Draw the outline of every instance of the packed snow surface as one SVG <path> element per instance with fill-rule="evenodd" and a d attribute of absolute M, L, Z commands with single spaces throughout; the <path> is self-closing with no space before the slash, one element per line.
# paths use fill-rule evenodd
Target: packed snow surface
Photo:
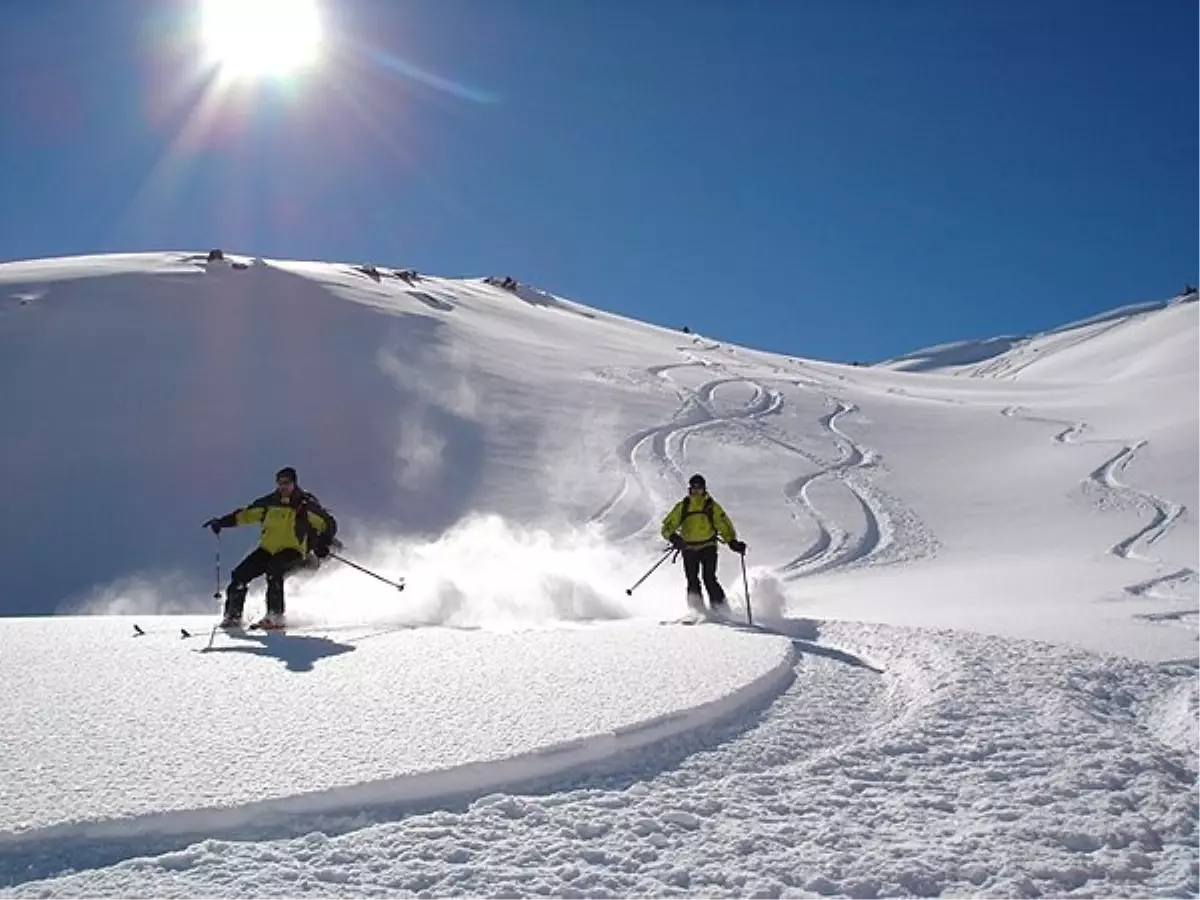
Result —
<path fill-rule="evenodd" d="M 290 814 L 275 822 L 261 809 L 255 821 L 213 817 L 222 837 L 175 842 L 157 830 L 85 829 L 10 847 L 5 875 L 79 868 L 81 872 L 19 883 L 4 893 L 11 896 L 293 896 L 300 894 L 463 896 L 534 895 L 911 896 L 1183 896 L 1195 893 L 1195 745 L 1178 744 L 1158 705 L 1164 697 L 1187 691 L 1195 715 L 1195 668 L 1157 666 L 1045 644 L 950 632 L 797 620 L 773 624 L 792 636 L 797 651 L 787 679 L 772 678 L 769 696 L 749 697 L 738 713 L 625 756 L 609 771 L 581 769 L 516 791 L 469 790 L 439 804 L 366 805 L 363 801 L 402 801 L 398 794 L 347 791 L 348 806 L 308 801 L 275 809 Z M 247 762 L 216 796 L 235 799 L 269 765 L 246 749 Z M 685 645 L 707 630 L 733 636 L 727 625 L 657 628 Z M 296 775 L 301 785 L 339 778 L 334 757 Z M 528 760 L 530 776 L 554 757 Z M 190 824 L 181 817 L 158 820 L 158 827 Z M 466 700 L 459 705 L 484 719 L 480 707 Z M 322 738 L 331 754 L 346 741 Z M 256 660 L 278 672 L 279 660 Z M 199 772 L 200 786 L 219 780 Z"/>
<path fill-rule="evenodd" d="M 450 629 L 321 628 L 278 634 L 211 635 L 207 630 L 186 645 L 171 619 L 146 620 L 140 640 L 129 639 L 130 623 L 118 617 L 65 623 L 51 618 L 2 621 L 4 650 L 0 673 L 11 688 L 0 716 L 0 730 L 10 737 L 0 749 L 0 769 L 6 774 L 0 823 L 0 841 L 50 833 L 124 834 L 169 828 L 157 813 L 192 811 L 209 814 L 180 818 L 184 824 L 244 822 L 261 810 L 320 810 L 379 800 L 411 800 L 489 786 L 501 779 L 592 762 L 606 742 L 623 750 L 701 724 L 773 686 L 790 672 L 791 646 L 788 640 L 693 627 L 680 637 L 665 628 L 562 629 L 500 634 Z M 61 659 L 89 660 L 86 680 Z M 236 777 L 247 757 L 263 763 Z M 322 670 L 298 685 L 295 678 Z M 155 677 L 130 677 L 152 669 Z"/>
<path fill-rule="evenodd" d="M 770 354 L 612 315 L 530 287 L 377 268 L 183 252 L 72 258 L 0 265 L 0 400 L 10 427 L 0 448 L 6 515 L 0 625 L 0 894 L 7 896 L 1197 896 L 1197 306 L 1194 295 L 1133 305 L 1038 335 L 956 342 L 865 368 Z M 250 528 L 210 537 L 199 523 L 266 492 L 283 464 L 338 514 L 348 558 L 404 590 L 334 560 L 288 581 L 288 633 L 213 635 L 214 590 L 256 537 Z M 681 567 L 663 559 L 657 524 L 699 470 L 749 546 L 745 568 L 723 548 L 719 568 L 732 608 L 721 620 L 686 626 Z M 247 612 L 263 609 L 259 584 Z"/>

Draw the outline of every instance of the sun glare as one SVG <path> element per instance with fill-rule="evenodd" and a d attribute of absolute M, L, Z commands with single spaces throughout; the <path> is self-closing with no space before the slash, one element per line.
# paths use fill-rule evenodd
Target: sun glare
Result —
<path fill-rule="evenodd" d="M 321 41 L 321 24 L 315 0 L 202 0 L 202 24 L 204 44 L 212 60 L 227 74 L 239 77 L 283 75 L 313 63 L 318 58 Z"/>

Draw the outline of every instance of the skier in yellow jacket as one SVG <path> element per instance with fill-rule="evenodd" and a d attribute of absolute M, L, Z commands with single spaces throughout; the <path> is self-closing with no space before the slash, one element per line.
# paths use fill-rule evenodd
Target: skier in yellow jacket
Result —
<path fill-rule="evenodd" d="M 283 582 L 285 575 L 305 563 L 309 550 L 320 559 L 328 555 L 333 544 L 337 526 L 335 519 L 314 496 L 299 487 L 295 468 L 285 467 L 276 474 L 276 490 L 224 516 L 208 520 L 204 525 L 218 535 L 222 529 L 257 523 L 262 525 L 259 544 L 232 572 L 226 595 L 222 628 L 240 628 L 249 582 L 263 575 L 267 577 L 267 615 L 250 627 L 269 629 L 284 627 L 285 606 Z"/>
<path fill-rule="evenodd" d="M 733 524 L 724 510 L 707 491 L 705 477 L 695 473 L 689 480 L 689 495 L 676 504 L 662 521 L 661 535 L 681 552 L 687 585 L 687 599 L 689 607 L 696 611 L 704 611 L 704 605 L 701 593 L 701 579 L 711 607 L 715 612 L 727 609 L 724 590 L 717 579 L 718 535 L 735 553 L 745 554 L 746 544 L 738 539 Z"/>

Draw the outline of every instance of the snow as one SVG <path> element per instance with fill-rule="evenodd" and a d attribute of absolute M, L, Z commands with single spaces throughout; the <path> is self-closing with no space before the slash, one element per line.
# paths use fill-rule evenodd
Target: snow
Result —
<path fill-rule="evenodd" d="M 959 341 L 936 345 L 875 364 L 877 368 L 890 369 L 898 371 L 917 372 L 944 370 L 975 365 L 990 360 L 1007 353 L 1023 343 L 1023 339 L 1010 336 L 998 336 L 990 339 L 971 341 Z"/>
<path fill-rule="evenodd" d="M 942 374 L 1011 377 L 1036 363 L 1038 379 L 1054 378 L 1054 370 L 1061 370 L 1068 380 L 1107 378 L 1106 367 L 1132 364 L 1142 366 L 1167 360 L 1175 364 L 1185 364 L 1189 356 L 1186 346 L 1175 352 L 1140 353 L 1147 346 L 1160 346 L 1159 340 L 1173 340 L 1177 343 L 1187 343 L 1188 331 L 1172 332 L 1172 326 L 1193 314 L 1145 315 L 1195 303 L 1197 296 L 1194 292 L 1165 300 L 1131 304 L 1033 335 L 1023 336 L 1000 336 L 982 340 L 958 341 L 914 351 L 877 364 L 877 368 L 911 372 L 937 372 Z M 1149 328 L 1160 333 L 1152 338 L 1138 331 Z M 1092 339 L 1110 331 L 1115 333 L 1103 342 Z M 1062 352 L 1078 347 L 1083 353 Z"/>
<path fill-rule="evenodd" d="M 1194 770 L 1136 719 L 1137 708 L 1181 676 L 1159 667 L 1037 644 L 947 632 L 902 632 L 882 627 L 837 622 L 809 634 L 873 656 L 888 674 L 800 648 L 795 681 L 769 703 L 751 706 L 742 717 L 648 751 L 618 770 L 510 793 L 482 791 L 451 805 L 385 813 L 382 822 L 361 811 L 293 819 L 288 837 L 251 841 L 251 830 L 143 855 L 105 841 L 71 849 L 80 873 L 14 888 L 15 896 L 293 896 L 304 894 L 471 896 L 540 895 L 560 896 L 699 895 L 962 896 L 1177 896 L 1195 892 Z"/>
<path fill-rule="evenodd" d="M 198 636 L 185 645 L 170 616 L 143 620 L 138 641 L 123 616 L 94 620 L 17 619 L 3 622 L 5 652 L 0 668 L 6 683 L 16 685 L 0 718 L 0 730 L 12 736 L 0 750 L 0 768 L 6 773 L 0 839 L 90 837 L 227 827 L 281 812 L 313 812 L 381 802 L 405 802 L 471 790 L 486 790 L 530 774 L 552 774 L 705 724 L 770 689 L 789 675 L 792 649 L 788 639 L 690 628 L 680 637 L 666 627 L 553 630 L 484 635 L 472 630 L 370 627 L 293 629 L 286 635 L 211 636 L 201 620 L 190 623 Z M 60 658 L 85 659 L 105 646 L 83 682 Z M 248 754 L 268 762 L 251 776 L 231 778 Z M 322 675 L 295 689 L 291 679 L 319 668 Z M 153 666 L 153 680 L 129 679 L 127 673 Z M 60 697 L 57 709 L 43 709 L 45 696 Z M 181 699 L 180 685 L 204 686 Z"/>
<path fill-rule="evenodd" d="M 521 283 L 511 292 L 474 278 L 400 278 L 394 268 L 260 259 L 183 251 L 0 264 L 0 401 L 13 428 L 0 445 L 7 522 L 0 619 L 0 896 L 932 896 L 1197 896 L 1197 875 L 1198 335 L 1195 297 L 1132 305 L 1038 335 L 945 345 L 866 368 L 760 352 L 615 316 Z M 263 493 L 284 464 L 338 514 L 350 559 L 406 584 L 403 593 L 334 561 L 288 582 L 288 635 L 211 635 L 214 583 L 254 542 L 250 528 L 223 534 L 218 547 L 198 523 Z M 728 550 L 720 558 L 734 619 L 692 626 L 660 624 L 685 611 L 680 568 L 663 564 L 631 595 L 625 592 L 661 557 L 658 520 L 700 470 L 745 539 L 754 625 L 745 625 L 742 572 Z"/>

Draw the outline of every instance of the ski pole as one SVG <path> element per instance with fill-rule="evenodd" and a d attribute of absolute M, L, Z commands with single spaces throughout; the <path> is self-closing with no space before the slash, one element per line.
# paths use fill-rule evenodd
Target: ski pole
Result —
<path fill-rule="evenodd" d="M 642 584 L 667 558 L 675 548 L 670 545 L 664 552 L 662 557 L 632 586 L 626 590 L 627 595 L 631 596 L 634 590 Z"/>
<path fill-rule="evenodd" d="M 221 600 L 221 571 L 220 542 L 219 531 L 215 535 L 215 572 L 216 582 L 213 597 L 217 600 Z"/>
<path fill-rule="evenodd" d="M 330 553 L 330 556 L 390 586 L 395 588 L 399 591 L 404 590 L 405 585 L 402 583 L 396 583 L 336 553 Z"/>
<path fill-rule="evenodd" d="M 753 625 L 751 608 L 750 595 L 746 570 L 745 553 L 740 554 L 745 594 L 745 598 L 747 617 L 747 624 Z"/>

